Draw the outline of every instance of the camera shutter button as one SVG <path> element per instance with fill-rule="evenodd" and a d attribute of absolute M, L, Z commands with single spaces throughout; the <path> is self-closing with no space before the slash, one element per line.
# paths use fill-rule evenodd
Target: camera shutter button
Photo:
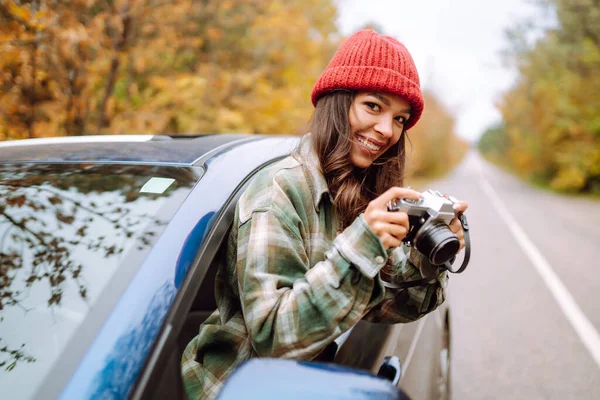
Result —
<path fill-rule="evenodd" d="M 383 257 L 381 256 L 376 256 L 374 261 L 377 265 L 381 265 L 385 263 L 385 261 Z"/>

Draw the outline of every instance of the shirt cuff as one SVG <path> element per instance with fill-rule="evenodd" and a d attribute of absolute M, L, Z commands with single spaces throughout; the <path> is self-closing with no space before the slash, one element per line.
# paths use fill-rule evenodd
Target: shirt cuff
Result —
<path fill-rule="evenodd" d="M 353 223 L 335 238 L 334 245 L 340 254 L 349 262 L 355 266 L 366 276 L 373 279 L 384 265 L 387 263 L 388 256 L 379 237 L 372 231 L 364 220 L 363 214 L 360 214 Z"/>

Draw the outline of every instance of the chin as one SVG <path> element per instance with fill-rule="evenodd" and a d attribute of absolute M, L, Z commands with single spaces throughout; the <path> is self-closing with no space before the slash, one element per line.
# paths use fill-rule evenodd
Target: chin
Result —
<path fill-rule="evenodd" d="M 372 160 L 369 160 L 362 157 L 352 157 L 351 160 L 353 164 L 356 168 L 363 169 L 365 169 L 372 165 Z"/>

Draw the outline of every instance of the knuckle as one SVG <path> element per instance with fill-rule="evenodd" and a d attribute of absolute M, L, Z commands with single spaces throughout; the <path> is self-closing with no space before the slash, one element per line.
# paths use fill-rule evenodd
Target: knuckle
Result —
<path fill-rule="evenodd" d="M 408 218 L 408 214 L 405 212 L 399 212 L 395 215 L 394 222 L 401 225 L 407 224 L 409 220 Z"/>
<path fill-rule="evenodd" d="M 380 222 L 375 221 L 371 227 L 374 232 L 380 236 L 382 236 L 384 233 Z"/>

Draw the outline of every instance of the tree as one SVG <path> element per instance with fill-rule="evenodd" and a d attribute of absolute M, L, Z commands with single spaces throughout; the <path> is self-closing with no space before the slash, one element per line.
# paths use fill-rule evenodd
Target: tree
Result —
<path fill-rule="evenodd" d="M 459 163 L 465 155 L 469 145 L 455 133 L 455 120 L 451 113 L 436 96 L 433 92 L 424 91 L 425 107 L 421 120 L 408 133 L 409 143 L 407 149 L 407 174 L 412 177 L 426 177 L 439 176 L 449 171 Z"/>
<path fill-rule="evenodd" d="M 531 28 L 521 25 L 509 32 L 510 42 L 509 58 L 517 65 L 519 73 L 518 82 L 504 96 L 500 106 L 505 126 L 502 142 L 506 144 L 505 152 L 500 162 L 508 166 L 523 176 L 562 191 L 600 193 L 600 2 L 596 0 L 544 0 L 539 3 L 555 16 L 556 25 L 544 30 L 540 38 L 532 43 L 525 39 Z"/>
<path fill-rule="evenodd" d="M 312 109 L 308 99 L 312 85 L 328 61 L 340 38 L 335 23 L 336 9 L 332 0 L 314 0 L 285 2 L 254 0 L 193 1 L 189 0 L 86 0 L 44 1 L 8 0 L 0 4 L 0 63 L 4 72 L 0 85 L 0 138 L 8 139 L 98 133 L 134 133 L 231 132 L 290 133 L 306 122 Z"/>

